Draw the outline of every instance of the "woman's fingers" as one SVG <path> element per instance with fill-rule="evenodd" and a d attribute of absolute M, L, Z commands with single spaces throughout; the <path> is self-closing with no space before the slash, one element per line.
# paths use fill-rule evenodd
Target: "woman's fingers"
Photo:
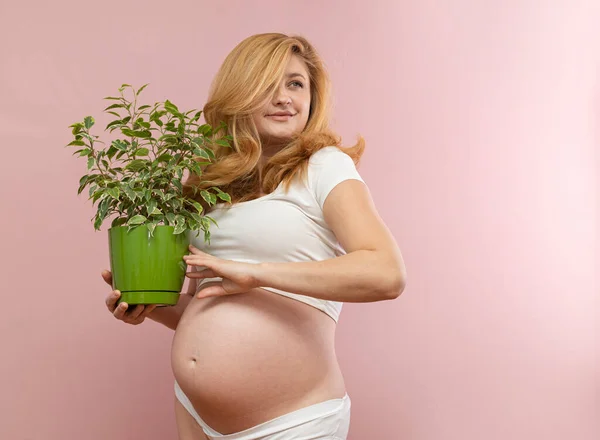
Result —
<path fill-rule="evenodd" d="M 118 306 L 116 304 L 120 296 L 120 291 L 116 290 L 112 292 L 106 298 L 105 302 L 108 309 L 111 313 L 115 312 L 115 308 Z"/>
<path fill-rule="evenodd" d="M 125 315 L 128 323 L 130 321 L 135 321 L 141 315 L 145 308 L 145 305 L 141 304 L 139 304 L 134 307 L 132 307 L 130 311 L 126 312 Z"/>
<path fill-rule="evenodd" d="M 107 270 L 103 270 L 101 273 L 102 277 L 106 283 L 110 285 L 112 288 L 112 274 L 111 272 Z"/>
<path fill-rule="evenodd" d="M 137 325 L 142 323 L 145 319 L 158 305 L 147 305 L 139 304 L 135 306 L 131 306 L 123 302 L 117 306 L 113 313 L 115 318 L 129 324 Z"/>
<path fill-rule="evenodd" d="M 128 304 L 124 302 L 121 302 L 117 307 L 113 309 L 113 313 L 114 317 L 122 321 L 125 317 L 125 312 L 126 312 L 128 308 Z"/>
<path fill-rule="evenodd" d="M 149 305 L 139 304 L 135 306 L 131 306 L 124 302 L 117 304 L 121 295 L 120 291 L 114 290 L 106 297 L 105 302 L 108 309 L 113 315 L 117 319 L 129 324 L 137 325 L 142 323 L 145 319 L 158 305 Z M 112 286 L 112 273 L 107 270 L 103 270 L 101 274 L 105 282 L 111 286 Z"/>
<path fill-rule="evenodd" d="M 213 278 L 219 276 L 211 269 L 204 269 L 200 271 L 192 271 L 187 273 L 186 275 L 190 278 L 200 279 L 207 278 Z"/>

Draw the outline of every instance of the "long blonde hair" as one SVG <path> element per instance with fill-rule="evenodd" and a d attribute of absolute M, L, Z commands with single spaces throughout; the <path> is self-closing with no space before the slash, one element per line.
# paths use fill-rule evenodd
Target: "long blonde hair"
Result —
<path fill-rule="evenodd" d="M 282 181 L 286 192 L 295 175 L 305 178 L 308 160 L 313 153 L 327 146 L 336 146 L 350 156 L 357 165 L 365 146 L 365 140 L 359 134 L 357 144 L 349 148 L 341 148 L 341 138 L 329 128 L 331 86 L 328 74 L 320 57 L 313 46 L 304 37 L 273 33 L 265 33 L 251 36 L 242 41 L 229 53 L 212 82 L 207 102 L 203 109 L 203 115 L 207 123 L 216 128 L 222 121 L 228 125 L 227 134 L 233 138 L 230 148 L 212 144 L 217 161 L 205 167 L 200 177 L 192 173 L 184 184 L 184 193 L 192 198 L 192 188 L 205 189 L 215 186 L 230 194 L 233 203 L 251 200 L 274 191 Z M 308 69 L 311 95 L 310 112 L 306 126 L 302 132 L 295 135 L 286 146 L 272 156 L 264 166 L 261 177 L 259 167 L 262 150 L 261 140 L 252 116 L 266 100 L 273 96 L 285 72 L 285 68 L 292 55 L 296 55 L 305 62 Z M 206 207 L 206 203 L 199 197 L 195 198 Z"/>

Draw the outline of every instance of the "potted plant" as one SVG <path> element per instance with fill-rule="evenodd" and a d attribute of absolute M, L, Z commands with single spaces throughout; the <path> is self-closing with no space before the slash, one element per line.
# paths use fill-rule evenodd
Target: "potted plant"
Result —
<path fill-rule="evenodd" d="M 184 194 L 182 180 L 185 171 L 201 176 L 203 166 L 210 164 L 216 158 L 211 146 L 219 145 L 230 147 L 231 136 L 216 136 L 220 131 L 228 127 L 223 122 L 215 129 L 208 124 L 197 123 L 203 111 L 191 110 L 183 113 L 170 100 L 138 106 L 137 99 L 148 83 L 136 90 L 130 84 L 124 84 L 119 88 L 120 96 L 103 98 L 115 102 L 104 110 L 118 118 L 107 125 L 104 131 L 118 130 L 123 137 L 111 141 L 109 147 L 89 132 L 96 122 L 92 116 L 86 116 L 83 121 L 70 125 L 74 139 L 66 147 L 83 147 L 72 154 L 87 158 L 87 172 L 79 181 L 78 195 L 89 185 L 89 198 L 98 206 L 94 219 L 94 229 L 98 230 L 107 217 L 115 215 L 108 230 L 110 265 L 113 276 L 113 289 L 121 291 L 121 301 L 131 304 L 156 304 L 163 306 L 176 305 L 184 282 L 187 267 L 182 257 L 188 252 L 189 238 L 188 231 L 204 231 L 204 241 L 210 241 L 210 223 L 215 221 L 205 214 L 203 204 L 196 201 L 199 195 L 207 207 L 214 205 L 218 199 L 230 203 L 230 196 L 216 187 L 196 192 L 191 197 Z M 123 93 L 126 88 L 132 89 L 133 101 L 128 100 Z"/>

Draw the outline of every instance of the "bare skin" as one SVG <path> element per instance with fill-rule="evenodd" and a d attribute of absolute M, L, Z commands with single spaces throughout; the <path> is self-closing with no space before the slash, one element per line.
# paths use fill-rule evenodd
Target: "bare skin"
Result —
<path fill-rule="evenodd" d="M 323 312 L 302 302 L 258 288 L 246 293 L 201 299 L 193 298 L 183 314 L 173 340 L 172 351 L 172 367 L 176 379 L 202 419 L 211 427 L 222 434 L 238 432 L 304 407 L 331 399 L 342 398 L 346 390 L 334 349 L 335 321 Z"/>
<path fill-rule="evenodd" d="M 172 365 L 175 378 L 203 420 L 222 435 L 238 432 L 309 405 L 344 396 L 346 389 L 334 350 L 335 321 L 318 309 L 295 300 L 260 289 L 237 295 L 199 299 L 194 298 L 196 282 L 191 279 L 187 294 L 182 294 L 177 306 L 160 308 L 139 305 L 126 312 L 127 306 L 115 307 L 119 297 L 119 291 L 112 291 L 106 299 L 107 308 L 118 320 L 137 326 L 148 317 L 176 330 L 172 347 Z M 175 398 L 175 411 L 180 440 L 204 440 L 202 428 Z M 102 275 L 106 283 L 112 286 L 111 272 L 105 271 Z M 179 318 L 172 318 L 180 312 Z"/>

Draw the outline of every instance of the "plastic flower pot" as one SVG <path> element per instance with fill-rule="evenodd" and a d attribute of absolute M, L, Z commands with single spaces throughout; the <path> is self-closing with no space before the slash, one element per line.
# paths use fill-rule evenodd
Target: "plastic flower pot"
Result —
<path fill-rule="evenodd" d="M 189 253 L 189 238 L 186 232 L 174 235 L 174 226 L 158 225 L 154 229 L 152 238 L 146 225 L 141 225 L 127 232 L 128 226 L 120 226 L 112 227 L 108 230 L 110 263 L 113 282 L 113 289 L 122 292 L 118 303 L 125 302 L 130 305 L 145 304 L 156 304 L 160 306 L 171 306 L 177 304 L 185 279 L 187 268 L 183 256 Z"/>

